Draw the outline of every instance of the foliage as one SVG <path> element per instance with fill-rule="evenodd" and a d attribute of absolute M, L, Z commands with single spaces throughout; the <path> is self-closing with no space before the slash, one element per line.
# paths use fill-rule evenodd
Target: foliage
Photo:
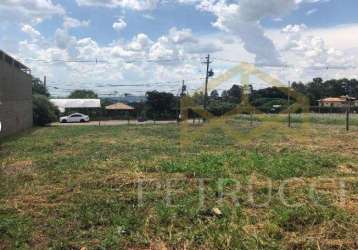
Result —
<path fill-rule="evenodd" d="M 50 102 L 46 96 L 40 95 L 33 95 L 33 119 L 34 125 L 43 126 L 47 124 L 55 121 L 58 119 L 59 113 L 58 109 Z"/>
<path fill-rule="evenodd" d="M 98 96 L 94 91 L 90 90 L 74 90 L 68 97 L 68 98 L 75 99 L 97 99 L 98 97 Z"/>
<path fill-rule="evenodd" d="M 213 90 L 210 94 L 210 99 L 213 100 L 218 100 L 220 96 L 218 91 L 217 90 Z"/>
<path fill-rule="evenodd" d="M 254 102 L 258 99 L 262 98 L 281 99 L 286 99 L 287 101 L 287 88 L 269 87 L 267 88 L 256 90 L 253 91 L 250 97 L 250 99 Z"/>
<path fill-rule="evenodd" d="M 193 146 L 183 150 L 179 145 L 180 134 L 177 125 L 162 125 L 152 126 L 137 126 L 107 127 L 88 126 L 82 127 L 73 126 L 42 128 L 33 133 L 4 142 L 0 150 L 0 160 L 5 164 L 1 172 L 16 163 L 19 167 L 24 159 L 32 162 L 31 171 L 18 167 L 18 172 L 1 173 L 7 183 L 1 187 L 0 201 L 6 209 L 0 208 L 0 244 L 6 244 L 5 249 L 23 248 L 28 249 L 79 249 L 85 247 L 91 249 L 134 249 L 157 248 L 156 243 L 171 249 L 196 249 L 204 247 L 208 249 L 297 249 L 308 249 L 294 245 L 301 241 L 305 244 L 328 241 L 346 244 L 344 249 L 354 249 L 358 215 L 335 208 L 336 189 L 329 189 L 329 180 L 336 184 L 338 174 L 336 166 L 347 161 L 356 162 L 357 158 L 353 150 L 347 159 L 333 148 L 327 149 L 332 155 L 322 152 L 323 150 L 312 151 L 312 144 L 306 145 L 311 135 L 304 130 L 299 144 L 286 145 L 295 138 L 276 130 L 249 145 L 228 139 L 220 128 L 210 130 L 198 139 L 192 139 Z M 328 199 L 318 198 L 319 204 L 310 202 L 310 193 L 306 191 L 312 176 L 319 176 L 324 182 L 324 193 Z M 354 133 L 346 143 L 342 133 L 327 133 L 327 129 L 317 129 L 313 134 L 315 138 L 339 141 L 339 147 L 350 147 L 355 141 Z M 279 199 L 278 188 L 281 181 L 291 177 L 285 197 L 288 203 L 305 202 L 301 208 L 286 207 Z M 266 203 L 268 191 L 266 177 L 273 177 L 272 201 L 259 208 L 251 200 L 262 203 Z M 346 200 L 353 198 L 357 188 L 347 182 Z M 215 206 L 223 213 L 218 217 L 211 212 Z M 240 122 L 232 125 L 237 133 L 241 132 Z M 141 204 L 138 199 L 139 187 L 143 190 Z M 256 183 L 250 186 L 247 182 L 252 175 Z M 330 249 L 330 245 L 321 245 L 321 249 Z M 204 195 L 203 205 L 199 205 Z"/>
<path fill-rule="evenodd" d="M 46 87 L 40 79 L 36 78 L 32 78 L 32 91 L 33 95 L 43 95 L 47 97 L 51 96 L 50 95 L 47 88 Z"/>
<path fill-rule="evenodd" d="M 238 103 L 240 103 L 242 98 L 243 90 L 241 86 L 237 85 L 234 85 L 228 90 L 223 91 L 222 95 L 222 99 L 227 102 Z"/>
<path fill-rule="evenodd" d="M 316 78 L 304 85 L 302 82 L 295 82 L 292 84 L 292 88 L 308 97 L 312 106 L 317 106 L 317 101 L 324 98 L 329 97 L 337 97 L 345 95 L 349 95 L 353 97 L 358 98 L 358 81 L 355 79 L 333 79 L 324 81 L 320 78 Z"/>
<path fill-rule="evenodd" d="M 228 102 L 223 102 L 219 100 L 210 100 L 208 107 L 208 111 L 212 114 L 216 116 L 221 116 L 233 109 L 234 109 L 236 105 L 232 103 Z"/>
<path fill-rule="evenodd" d="M 284 249 L 310 249 L 306 244 L 314 243 L 313 250 L 319 241 L 321 249 L 355 249 L 358 216 L 352 205 L 338 209 L 337 195 L 341 174 L 337 166 L 348 163 L 358 167 L 358 158 L 352 145 L 357 145 L 357 129 L 347 134 L 338 126 L 320 126 L 307 129 L 294 128 L 290 134 L 279 125 L 260 138 L 246 143 L 226 135 L 225 131 L 232 130 L 236 134 L 248 132 L 245 121 L 239 120 L 209 130 L 205 127 L 188 126 L 190 143 L 181 147 L 180 142 L 182 134 L 176 124 L 108 127 L 88 126 L 49 127 L 37 129 L 21 137 L 15 137 L 2 142 L 0 150 L 0 191 L 0 246 L 6 249 L 156 249 L 164 248 L 173 249 Z M 344 174 L 346 184 L 345 200 L 352 203 L 358 190 L 356 174 Z M 283 180 L 289 180 L 284 195 L 289 205 L 299 201 L 305 204 L 300 208 L 287 207 L 280 200 L 279 187 Z M 265 206 L 256 206 L 257 202 L 266 203 L 269 183 L 266 177 L 272 177 L 272 200 Z M 317 186 L 318 205 L 311 200 L 310 194 L 306 189 L 311 186 Z M 222 213 L 219 217 L 211 212 L 216 206 Z M 198 129 L 203 129 L 205 133 L 200 134 Z M 323 200 L 321 193 L 328 197 Z"/>
<path fill-rule="evenodd" d="M 163 119 L 172 118 L 176 118 L 179 107 L 178 99 L 172 94 L 170 93 L 154 91 L 151 91 L 146 93 L 147 99 L 146 103 L 147 107 L 148 116 L 155 119 L 161 118 Z"/>

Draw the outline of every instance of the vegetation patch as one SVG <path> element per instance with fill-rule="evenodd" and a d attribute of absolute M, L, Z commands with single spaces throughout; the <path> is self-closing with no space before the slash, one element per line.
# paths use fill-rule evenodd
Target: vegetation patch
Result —
<path fill-rule="evenodd" d="M 251 132 L 250 123 L 230 121 L 221 127 L 189 126 L 187 136 L 192 139 L 189 145 L 183 145 L 181 128 L 177 124 L 111 127 L 55 127 L 36 129 L 20 137 L 9 138 L 2 142 L 0 149 L 0 187 L 2 191 L 0 195 L 0 249 L 26 248 L 81 249 L 160 249 L 319 249 L 339 248 L 355 249 L 357 225 L 356 198 L 358 192 L 355 168 L 358 161 L 353 149 L 344 155 L 331 140 L 338 142 L 340 148 L 350 148 L 357 135 L 355 131 L 345 135 L 339 127 L 319 128 L 294 128 L 290 134 L 277 129 L 260 137 L 245 142 L 231 138 L 227 131 Z M 343 181 L 345 200 L 341 199 Z M 297 203 L 300 207 L 291 207 Z"/>

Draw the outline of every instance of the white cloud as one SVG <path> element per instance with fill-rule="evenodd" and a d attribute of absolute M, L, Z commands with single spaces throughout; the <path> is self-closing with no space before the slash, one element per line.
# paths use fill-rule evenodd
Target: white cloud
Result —
<path fill-rule="evenodd" d="M 357 70 L 350 67 L 358 64 L 358 60 L 354 58 L 352 52 L 354 45 L 354 35 L 349 35 L 354 31 L 358 32 L 358 25 L 352 25 L 332 27 L 320 29 L 310 28 L 302 24 L 300 25 L 289 25 L 285 27 L 280 31 L 276 30 L 272 30 L 268 32 L 268 36 L 275 42 L 276 47 L 280 48 L 280 52 L 283 62 L 293 68 L 282 69 L 278 70 L 270 69 L 271 73 L 275 73 L 284 81 L 292 80 L 303 81 L 307 81 L 315 77 L 321 77 L 326 79 L 338 77 L 353 77 L 357 76 Z M 341 36 L 348 38 L 341 44 Z"/>
<path fill-rule="evenodd" d="M 82 27 L 88 27 L 90 25 L 90 21 L 89 20 L 83 21 L 81 21 L 77 19 L 67 16 L 64 17 L 63 26 L 66 29 L 68 29 Z"/>
<path fill-rule="evenodd" d="M 67 30 L 63 29 L 57 29 L 55 32 L 55 43 L 58 48 L 63 49 L 72 48 L 76 41 L 76 39 L 75 37 L 70 35 Z"/>
<path fill-rule="evenodd" d="M 163 36 L 164 37 L 159 38 L 158 40 L 155 44 L 154 43 L 150 49 L 149 55 L 150 59 L 157 60 L 168 60 L 179 57 L 178 56 L 178 50 L 175 49 L 171 44 L 168 38 Z"/>
<path fill-rule="evenodd" d="M 23 41 L 19 43 L 19 49 L 17 54 L 19 58 L 31 58 L 51 61 L 56 60 L 86 60 L 94 61 L 95 59 L 108 61 L 108 63 L 75 63 L 67 62 L 41 63 L 30 61 L 24 61 L 32 69 L 33 75 L 41 76 L 46 73 L 49 79 L 58 89 L 49 88 L 54 94 L 65 95 L 73 88 L 88 88 L 93 89 L 100 94 L 116 92 L 120 93 L 127 92 L 135 94 L 142 94 L 147 90 L 159 88 L 150 82 L 168 81 L 201 78 L 200 70 L 202 66 L 200 58 L 202 53 L 209 53 L 223 49 L 216 42 L 207 39 L 195 38 L 191 30 L 172 28 L 164 35 L 154 41 L 146 34 L 142 33 L 137 34 L 129 41 L 118 40 L 106 45 L 99 45 L 95 39 L 89 37 L 80 39 L 70 34 L 68 29 L 58 28 L 53 39 Z M 111 87 L 110 84 L 115 85 L 120 83 L 137 84 L 149 84 L 146 88 L 140 87 L 121 88 Z M 173 88 L 179 88 L 179 83 L 172 86 L 161 86 L 162 91 L 173 91 Z M 170 60 L 155 62 L 151 60 Z"/>
<path fill-rule="evenodd" d="M 307 16 L 309 16 L 317 12 L 319 10 L 317 8 L 313 8 L 315 9 L 308 10 L 306 13 Z"/>
<path fill-rule="evenodd" d="M 276 48 L 274 42 L 266 35 L 264 30 L 260 23 L 262 19 L 268 17 L 274 20 L 282 20 L 282 17 L 297 9 L 301 3 L 308 3 L 327 2 L 327 0 L 250 0 L 231 1 L 221 0 L 176 0 L 180 3 L 187 4 L 196 4 L 197 9 L 204 11 L 213 13 L 217 19 L 212 25 L 219 29 L 235 35 L 241 40 L 246 50 L 255 55 L 257 63 L 272 63 L 276 64 L 281 62 L 281 57 L 279 52 Z"/>
<path fill-rule="evenodd" d="M 316 28 L 308 29 L 306 30 L 307 34 L 312 35 L 319 34 L 319 36 L 323 38 L 327 44 L 327 45 L 331 47 L 335 47 L 340 49 L 345 50 L 356 47 L 358 46 L 356 40 L 357 42 L 358 25 L 353 23 L 352 24 L 340 25 L 331 27 L 323 28 Z"/>
<path fill-rule="evenodd" d="M 27 24 L 23 24 L 21 28 L 22 31 L 30 36 L 30 37 L 35 38 L 42 36 L 40 35 L 42 34 L 31 26 Z"/>
<path fill-rule="evenodd" d="M 241 43 L 237 42 L 231 35 L 223 33 L 195 36 L 196 43 L 189 41 L 177 44 L 170 31 L 166 34 L 154 41 L 143 33 L 136 35 L 128 42 L 118 41 L 105 45 L 100 45 L 92 38 L 78 39 L 58 30 L 58 39 L 51 44 L 48 40 L 45 44 L 38 41 L 21 41 L 19 54 L 23 58 L 34 58 L 46 60 L 67 59 L 75 58 L 81 60 L 107 60 L 109 63 L 59 63 L 53 64 L 29 63 L 34 73 L 40 76 L 45 72 L 60 90 L 52 90 L 53 93 L 68 94 L 70 89 L 79 88 L 90 88 L 101 94 L 114 93 L 123 93 L 142 94 L 147 90 L 159 88 L 163 91 L 171 91 L 180 86 L 179 79 L 198 79 L 204 75 L 204 69 L 200 62 L 203 55 L 209 52 L 216 52 L 212 54 L 214 71 L 218 75 L 236 64 L 221 61 L 220 58 L 236 61 L 243 61 L 254 62 L 254 56 L 246 51 Z M 284 82 L 290 80 L 306 81 L 318 76 L 324 78 L 341 77 L 339 76 L 352 77 L 357 76 L 357 70 L 329 70 L 317 71 L 310 69 L 314 66 L 331 64 L 348 65 L 354 63 L 354 59 L 346 49 L 346 44 L 337 43 L 330 35 L 338 30 L 339 35 L 358 29 L 358 25 L 352 26 L 314 30 L 302 25 L 290 25 L 281 30 L 272 30 L 267 32 L 267 36 L 274 41 L 282 56 L 283 62 L 296 67 L 287 69 L 263 68 L 265 72 L 278 77 Z M 160 86 L 148 83 L 172 81 L 178 79 L 178 83 L 171 86 Z M 150 84 L 145 87 L 116 87 L 109 84 L 115 85 L 122 84 Z M 187 82 L 191 89 L 201 86 L 202 80 Z M 152 63 L 147 60 L 165 60 L 180 59 L 176 61 Z M 228 87 L 239 80 L 238 79 L 225 83 L 221 88 Z M 352 35 L 351 46 L 356 45 Z M 259 82 L 254 77 L 252 82 Z M 291 46 L 285 45 L 292 42 Z"/>
<path fill-rule="evenodd" d="M 55 15 L 64 15 L 65 11 L 63 7 L 59 4 L 55 4 L 50 0 L 28 0 L 24 1 L 20 0 L 2 0 L 0 3 L 0 19 L 6 22 L 16 22 L 20 21 L 26 23 L 37 24 L 43 21 L 44 19 L 49 18 Z"/>
<path fill-rule="evenodd" d="M 179 30 L 175 27 L 174 27 L 169 30 L 169 36 L 173 43 L 180 44 L 187 43 L 196 42 L 196 40 L 193 36 L 191 29 L 183 29 Z"/>
<path fill-rule="evenodd" d="M 194 37 L 190 29 L 178 29 L 174 27 L 169 30 L 167 35 L 159 38 L 151 47 L 149 55 L 151 59 L 161 60 L 181 58 L 194 56 L 196 55 L 212 53 L 220 51 L 222 48 L 214 43 L 212 43 L 205 41 L 201 41 Z"/>
<path fill-rule="evenodd" d="M 77 4 L 80 6 L 98 6 L 112 8 L 118 8 L 116 7 L 126 8 L 139 11 L 155 9 L 160 1 L 158 0 L 76 0 Z"/>
<path fill-rule="evenodd" d="M 64 94 L 64 89 L 83 88 L 91 88 L 100 93 L 129 92 L 134 94 L 159 87 L 153 83 L 148 87 L 130 87 L 122 88 L 109 85 L 124 84 L 135 84 L 201 78 L 204 74 L 204 69 L 201 63 L 202 56 L 212 52 L 214 70 L 217 75 L 236 64 L 219 59 L 228 59 L 234 61 L 263 62 L 272 62 L 278 60 L 296 67 L 291 69 L 279 69 L 263 68 L 266 72 L 279 77 L 284 81 L 289 80 L 308 80 L 316 75 L 328 78 L 337 76 L 344 72 L 347 77 L 357 75 L 356 70 L 348 71 L 335 70 L 320 72 L 310 70 L 313 66 L 332 64 L 347 65 L 357 63 L 356 59 L 352 58 L 352 51 L 358 51 L 355 47 L 358 30 L 358 25 L 350 25 L 319 29 L 314 29 L 301 25 L 290 25 L 281 30 L 264 30 L 260 23 L 261 18 L 266 17 L 278 18 L 286 13 L 295 9 L 298 5 L 297 1 L 285 1 L 271 0 L 261 6 L 255 5 L 255 1 L 242 0 L 234 4 L 230 4 L 226 1 L 206 0 L 177 0 L 184 4 L 196 4 L 200 10 L 212 12 L 217 17 L 213 25 L 221 30 L 214 34 L 200 35 L 196 34 L 190 29 L 172 28 L 155 40 L 145 33 L 140 33 L 128 40 L 119 39 L 107 44 L 102 44 L 92 37 L 77 37 L 70 33 L 71 28 L 87 26 L 86 21 L 82 21 L 63 15 L 64 22 L 62 27 L 57 29 L 53 38 L 42 38 L 22 41 L 18 44 L 19 49 L 17 55 L 21 58 L 33 58 L 46 60 L 69 59 L 89 60 L 93 63 L 77 63 L 65 62 L 44 64 L 32 62 L 25 62 L 32 68 L 35 75 L 41 76 L 46 72 Z M 23 31 L 33 37 L 41 36 L 33 26 L 27 23 L 22 26 Z M 116 3 L 116 7 L 123 7 L 126 3 L 128 8 L 131 1 L 120 1 L 109 0 L 100 2 L 110 4 Z M 126 27 L 125 20 L 119 18 L 117 29 L 121 30 Z M 187 82 L 191 88 L 198 87 L 203 81 Z M 179 83 L 169 87 L 160 87 L 160 90 L 167 91 L 178 87 Z M 95 63 L 95 59 L 106 60 L 106 63 Z M 155 62 L 151 60 L 169 60 L 162 62 Z M 100 1 L 86 0 L 94 4 Z"/>
<path fill-rule="evenodd" d="M 129 50 L 138 51 L 142 51 L 148 48 L 153 42 L 146 34 L 142 33 L 141 33 L 137 35 L 132 39 L 132 43 L 131 41 L 128 46 L 127 46 Z"/>
<path fill-rule="evenodd" d="M 143 17 L 149 20 L 155 20 L 156 19 L 153 15 L 149 14 L 143 14 Z"/>
<path fill-rule="evenodd" d="M 264 1 L 258 0 L 241 0 L 238 4 L 233 3 L 229 4 L 224 1 L 219 1 L 203 0 L 197 7 L 199 10 L 208 11 L 216 15 L 217 19 L 213 24 L 213 26 L 227 32 L 232 33 L 239 37 L 243 43 L 246 50 L 256 56 L 256 62 L 261 63 L 280 63 L 280 56 L 273 43 L 264 33 L 263 29 L 259 23 L 262 18 L 267 17 L 277 18 L 287 14 L 295 8 L 297 7 L 295 0 L 268 0 Z"/>
<path fill-rule="evenodd" d="M 224 49 L 223 48 L 221 45 L 219 45 L 213 41 L 209 42 L 205 42 L 203 41 L 196 44 L 187 44 L 184 46 L 184 50 L 186 53 L 193 54 L 199 54 L 204 55 L 212 53 L 215 53 L 220 51 Z"/>
<path fill-rule="evenodd" d="M 126 28 L 127 27 L 127 23 L 121 18 L 119 18 L 112 26 L 114 30 L 116 30 L 118 32 Z"/>

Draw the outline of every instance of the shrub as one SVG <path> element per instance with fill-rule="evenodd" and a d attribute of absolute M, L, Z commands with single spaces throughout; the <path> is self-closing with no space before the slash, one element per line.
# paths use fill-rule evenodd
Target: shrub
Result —
<path fill-rule="evenodd" d="M 33 95 L 33 119 L 34 125 L 43 126 L 47 124 L 57 120 L 59 113 L 58 109 L 52 104 L 46 96 L 42 95 Z"/>

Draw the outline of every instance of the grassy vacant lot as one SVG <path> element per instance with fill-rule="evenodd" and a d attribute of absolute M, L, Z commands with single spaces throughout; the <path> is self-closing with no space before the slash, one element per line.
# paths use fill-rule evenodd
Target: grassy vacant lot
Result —
<path fill-rule="evenodd" d="M 351 133 L 344 132 L 344 126 L 329 125 L 299 126 L 287 131 L 283 123 L 269 124 L 263 129 L 251 129 L 246 121 L 236 119 L 224 124 L 212 123 L 208 126 L 181 128 L 177 125 L 159 125 L 104 127 L 58 127 L 35 129 L 21 136 L 7 139 L 0 144 L 0 249 L 22 248 L 27 249 L 251 249 L 357 249 L 358 215 L 358 127 L 353 127 Z"/>
<path fill-rule="evenodd" d="M 309 114 L 291 114 L 292 122 L 300 124 L 301 123 L 307 123 L 327 125 L 346 125 L 346 114 L 317 114 L 311 113 Z M 238 120 L 248 120 L 259 121 L 263 122 L 272 121 L 284 123 L 287 123 L 287 114 L 274 115 L 264 114 L 257 114 L 252 117 L 248 115 L 240 115 L 235 118 Z M 350 126 L 358 126 L 358 114 L 350 114 Z"/>

